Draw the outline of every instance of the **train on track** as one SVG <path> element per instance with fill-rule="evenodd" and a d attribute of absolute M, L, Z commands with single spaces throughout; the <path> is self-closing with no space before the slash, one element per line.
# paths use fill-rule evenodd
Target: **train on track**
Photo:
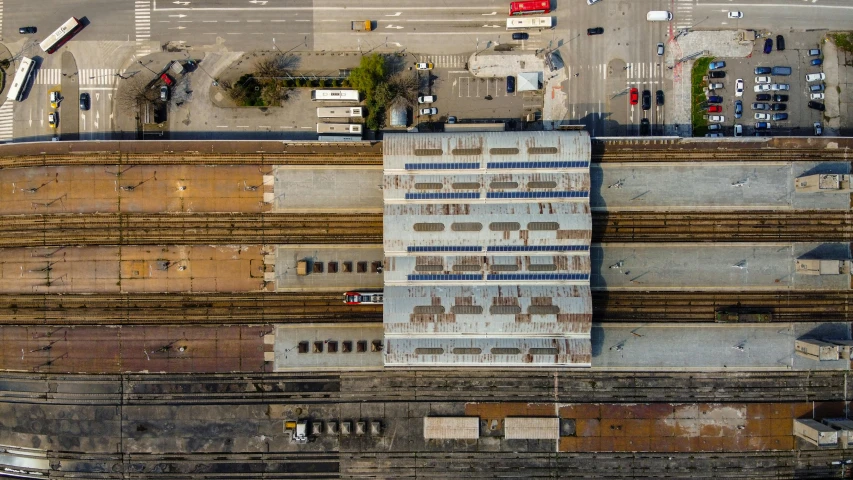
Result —
<path fill-rule="evenodd" d="M 372 293 L 354 292 L 350 291 L 345 293 L 343 296 L 343 301 L 348 305 L 377 304 L 383 304 L 383 292 L 370 292 Z"/>

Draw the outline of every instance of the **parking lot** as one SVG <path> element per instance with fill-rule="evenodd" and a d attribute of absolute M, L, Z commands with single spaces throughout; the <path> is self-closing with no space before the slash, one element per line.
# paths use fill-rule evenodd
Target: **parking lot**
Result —
<path fill-rule="evenodd" d="M 815 59 L 822 59 L 822 55 L 809 55 L 809 49 L 820 49 L 820 36 L 814 32 L 784 34 L 785 51 L 778 51 L 776 35 L 766 35 L 756 40 L 752 54 L 746 58 L 715 58 L 715 61 L 725 61 L 725 67 L 717 70 L 725 72 L 725 78 L 707 78 L 708 83 L 722 83 L 724 88 L 709 91 L 708 95 L 722 96 L 720 112 L 708 111 L 709 116 L 723 116 L 723 122 L 713 122 L 709 117 L 709 125 L 717 123 L 722 126 L 721 130 L 708 129 L 710 134 L 720 133 L 724 136 L 733 136 L 735 125 L 742 125 L 744 136 L 755 135 L 757 123 L 769 124 L 769 128 L 760 130 L 774 136 L 814 135 L 814 122 L 823 122 L 823 112 L 808 107 L 810 96 L 809 85 L 822 85 L 825 81 L 806 82 L 806 75 L 823 72 L 822 66 L 813 66 L 809 63 Z M 756 67 L 790 67 L 791 75 L 764 73 L 756 74 Z M 756 77 L 770 77 L 761 81 L 770 88 L 765 91 L 755 92 Z M 743 110 L 741 118 L 735 117 L 735 104 L 739 99 L 742 103 Z M 736 81 L 741 78 L 744 84 L 742 96 L 736 96 Z M 768 37 L 773 41 L 772 50 L 768 55 L 764 53 L 765 41 Z M 788 114 L 786 119 L 773 118 L 774 114 Z M 774 85 L 788 86 L 788 90 L 778 89 L 774 90 Z M 753 109 L 756 102 L 767 109 Z M 757 119 L 755 114 L 766 114 Z M 823 98 L 814 100 L 823 104 Z M 709 111 L 710 104 L 704 108 Z"/>

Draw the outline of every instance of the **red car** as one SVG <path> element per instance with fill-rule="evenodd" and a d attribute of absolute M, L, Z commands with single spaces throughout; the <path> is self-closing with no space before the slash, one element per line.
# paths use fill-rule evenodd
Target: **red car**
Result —
<path fill-rule="evenodd" d="M 711 113 L 720 113 L 722 110 L 721 106 L 717 105 L 712 105 L 708 106 L 708 112 Z"/>
<path fill-rule="evenodd" d="M 638 103 L 638 89 L 636 88 L 631 88 L 630 91 L 630 104 L 633 105 L 637 105 Z"/>

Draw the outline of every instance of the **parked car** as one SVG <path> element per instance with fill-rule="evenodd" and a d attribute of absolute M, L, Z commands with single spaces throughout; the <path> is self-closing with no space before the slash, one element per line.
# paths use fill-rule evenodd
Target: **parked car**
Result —
<path fill-rule="evenodd" d="M 707 129 L 710 131 L 717 131 L 722 130 L 722 125 L 718 124 L 711 124 L 707 126 Z"/>
<path fill-rule="evenodd" d="M 810 99 L 813 100 L 821 100 L 825 99 L 825 94 L 821 92 L 822 93 L 811 93 L 810 95 Z"/>
<path fill-rule="evenodd" d="M 424 108 L 420 110 L 420 114 L 423 115 L 433 115 L 437 114 L 438 111 L 436 107 L 432 107 L 430 108 Z"/>
<path fill-rule="evenodd" d="M 805 78 L 807 82 L 811 82 L 825 80 L 825 74 L 822 72 L 818 73 L 806 74 Z"/>
<path fill-rule="evenodd" d="M 764 75 L 771 74 L 772 69 L 769 67 L 755 67 L 754 72 L 755 75 Z"/>
<path fill-rule="evenodd" d="M 659 90 L 657 91 L 656 92 L 656 104 L 659 105 L 664 105 L 664 94 L 663 90 Z"/>
<path fill-rule="evenodd" d="M 650 109 L 651 105 L 651 92 L 648 90 L 644 90 L 642 94 L 642 106 L 643 110 L 647 110 Z"/>
<path fill-rule="evenodd" d="M 787 76 L 791 75 L 792 71 L 791 67 L 783 66 L 774 66 L 771 70 L 771 75 Z"/>
<path fill-rule="evenodd" d="M 630 91 L 630 104 L 633 105 L 637 105 L 638 103 L 638 89 L 636 88 L 631 88 Z"/>
<path fill-rule="evenodd" d="M 809 91 L 812 92 L 823 92 L 825 89 L 825 85 L 823 83 L 819 84 L 809 85 Z"/>
<path fill-rule="evenodd" d="M 809 101 L 807 106 L 812 109 L 814 109 L 820 111 L 825 111 L 825 105 L 822 103 L 815 101 Z"/>
<path fill-rule="evenodd" d="M 814 132 L 815 136 L 821 136 L 822 134 L 822 127 L 820 122 L 815 122 L 813 126 L 814 126 Z"/>
<path fill-rule="evenodd" d="M 650 133 L 650 122 L 648 119 L 644 118 L 641 120 L 640 127 L 640 134 L 643 136 L 648 136 Z"/>
<path fill-rule="evenodd" d="M 716 123 L 724 123 L 725 121 L 725 117 L 721 115 L 712 115 L 708 117 L 709 122 Z"/>
<path fill-rule="evenodd" d="M 736 87 L 735 96 L 738 97 L 742 96 L 744 91 L 744 83 L 743 79 L 737 79 L 736 82 Z"/>
<path fill-rule="evenodd" d="M 419 62 L 414 64 L 417 70 L 430 70 L 434 68 L 434 64 L 433 63 L 425 62 Z"/>
<path fill-rule="evenodd" d="M 773 101 L 776 102 L 787 102 L 789 99 L 789 95 L 779 94 L 774 94 L 773 97 Z"/>
<path fill-rule="evenodd" d="M 813 66 L 818 66 L 822 65 L 822 59 L 818 58 L 817 59 L 813 59 L 810 61 L 810 65 Z"/>
<path fill-rule="evenodd" d="M 588 5 L 592 5 L 602 0 L 587 0 Z"/>
<path fill-rule="evenodd" d="M 789 91 L 790 89 L 790 85 L 788 84 L 771 84 L 770 86 L 772 91 Z"/>
<path fill-rule="evenodd" d="M 712 90 L 724 89 L 724 84 L 722 83 L 710 83 L 709 85 L 709 89 Z"/>
<path fill-rule="evenodd" d="M 788 119 L 788 114 L 786 113 L 776 113 L 772 115 L 772 120 L 775 121 L 783 121 Z"/>
<path fill-rule="evenodd" d="M 763 102 L 770 101 L 771 99 L 771 95 L 769 94 L 757 94 L 756 97 L 756 101 Z"/>
<path fill-rule="evenodd" d="M 715 62 L 711 62 L 709 65 L 709 70 L 718 70 L 724 68 L 725 68 L 726 64 L 725 61 L 717 61 Z"/>
<path fill-rule="evenodd" d="M 720 96 L 712 95 L 708 97 L 708 103 L 721 103 L 723 102 L 723 98 Z"/>
<path fill-rule="evenodd" d="M 509 93 L 513 93 L 515 90 L 515 77 L 513 76 L 507 76 L 506 79 L 506 92 Z"/>
<path fill-rule="evenodd" d="M 770 91 L 770 86 L 766 84 L 762 84 L 758 85 L 754 85 L 754 92 L 765 92 Z"/>
<path fill-rule="evenodd" d="M 456 124 L 457 122 L 457 118 L 454 116 L 448 116 L 446 124 Z"/>
<path fill-rule="evenodd" d="M 772 79 L 770 77 L 766 76 L 756 76 L 754 80 L 754 83 L 759 84 L 768 84 L 772 83 Z"/>
<path fill-rule="evenodd" d="M 160 87 L 160 100 L 164 102 L 168 101 L 169 99 L 169 87 L 165 85 L 164 85 Z"/>
<path fill-rule="evenodd" d="M 752 110 L 757 110 L 761 111 L 765 110 L 769 110 L 769 104 L 765 103 L 754 103 L 750 106 Z"/>
<path fill-rule="evenodd" d="M 19 27 L 19 34 L 25 35 L 26 34 L 35 34 L 37 31 L 37 27 L 33 26 L 26 26 L 24 27 Z"/>
<path fill-rule="evenodd" d="M 48 115 L 48 122 L 49 126 L 53 129 L 57 129 L 58 120 L 58 116 L 56 112 L 50 112 Z"/>
<path fill-rule="evenodd" d="M 657 46 L 657 55 L 660 56 L 664 55 L 665 48 L 663 43 L 658 43 Z"/>
<path fill-rule="evenodd" d="M 742 117 L 743 109 L 743 105 L 741 100 L 737 100 L 736 102 L 735 100 L 735 110 L 734 115 L 736 119 L 740 118 Z"/>
<path fill-rule="evenodd" d="M 421 104 L 425 104 L 432 103 L 436 101 L 436 97 L 433 95 L 428 95 L 424 96 L 419 96 L 418 99 L 418 103 Z"/>
<path fill-rule="evenodd" d="M 722 112 L 722 107 L 719 105 L 710 105 L 708 108 L 708 112 L 711 113 L 718 113 Z"/>
<path fill-rule="evenodd" d="M 604 31 L 603 27 L 595 27 L 593 28 L 588 28 L 587 31 L 588 36 L 597 35 L 599 35 L 604 33 Z"/>
<path fill-rule="evenodd" d="M 90 106 L 90 97 L 89 93 L 80 93 L 79 100 L 79 106 L 80 110 L 85 111 L 89 110 Z"/>
<path fill-rule="evenodd" d="M 726 74 L 724 71 L 713 71 L 709 72 L 709 78 L 725 78 Z"/>
<path fill-rule="evenodd" d="M 49 98 L 50 106 L 55 109 L 56 107 L 57 109 L 61 99 L 60 94 L 58 91 L 50 91 L 49 94 Z"/>
<path fill-rule="evenodd" d="M 777 51 L 784 51 L 785 49 L 785 41 L 783 36 L 781 35 L 777 35 L 776 38 L 777 47 Z"/>
<path fill-rule="evenodd" d="M 529 34 L 524 32 L 517 32 L 512 34 L 512 39 L 515 40 L 526 40 L 529 38 Z"/>
<path fill-rule="evenodd" d="M 771 38 L 767 38 L 764 43 L 763 52 L 766 54 L 770 54 L 772 51 L 773 46 L 773 42 Z"/>
<path fill-rule="evenodd" d="M 757 120 L 769 120 L 770 118 L 770 114 L 766 113 L 755 113 L 754 115 L 754 119 Z"/>
<path fill-rule="evenodd" d="M 774 103 L 773 105 L 772 103 L 770 110 L 773 111 L 785 111 L 787 108 L 787 104 L 783 103 Z"/>
<path fill-rule="evenodd" d="M 739 11 L 729 11 L 727 17 L 730 19 L 738 19 L 743 18 L 743 13 Z"/>
<path fill-rule="evenodd" d="M 808 55 L 811 56 L 820 56 L 821 54 L 821 50 L 819 49 L 809 49 L 808 51 Z"/>
<path fill-rule="evenodd" d="M 756 122 L 755 127 L 755 129 L 770 129 L 770 125 L 771 126 L 769 122 Z"/>
<path fill-rule="evenodd" d="M 734 127 L 734 135 L 735 137 L 739 137 L 742 136 L 743 132 L 743 126 L 740 124 L 735 124 Z"/>

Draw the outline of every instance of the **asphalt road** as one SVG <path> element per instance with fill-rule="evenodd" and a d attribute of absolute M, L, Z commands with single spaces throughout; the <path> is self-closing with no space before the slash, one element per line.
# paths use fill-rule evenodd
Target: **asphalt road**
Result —
<path fill-rule="evenodd" d="M 78 91 L 92 94 L 92 112 L 78 112 L 80 138 L 107 138 L 113 128 L 116 111 L 113 97 L 119 82 L 114 73 L 131 71 L 137 60 L 166 47 L 187 48 L 221 53 L 260 50 L 296 51 L 409 52 L 421 57 L 440 58 L 435 67 L 463 71 L 466 57 L 474 51 L 512 42 L 505 27 L 508 0 L 479 0 L 450 4 L 403 1 L 394 3 L 372 0 L 355 3 L 345 0 L 193 0 L 116 2 L 112 0 L 68 0 L 45 5 L 27 0 L 3 0 L 1 37 L 12 53 L 40 57 L 40 72 L 27 100 L 14 106 L 15 135 L 16 139 L 48 139 L 46 98 L 48 90 L 65 84 L 69 75 L 78 75 Z M 659 128 L 665 121 L 662 108 L 645 111 L 628 103 L 628 89 L 671 92 L 671 75 L 654 52 L 657 42 L 666 43 L 680 29 L 752 28 L 773 30 L 844 29 L 853 23 L 853 7 L 848 0 L 758 0 L 734 2 L 687 0 L 602 1 L 589 7 L 583 0 L 553 2 L 556 29 L 530 33 L 532 37 L 515 48 L 526 50 L 558 48 L 566 64 L 567 81 L 560 85 L 568 100 L 566 118 L 587 126 L 596 135 L 635 134 L 643 117 Z M 64 49 L 74 50 L 77 72 L 65 72 L 56 55 L 45 55 L 36 44 L 71 15 L 82 19 L 87 25 Z M 646 12 L 654 9 L 674 11 L 673 22 L 647 22 Z M 351 21 L 374 21 L 373 32 L 352 32 Z M 18 35 L 17 28 L 26 25 L 38 26 L 39 33 L 29 36 Z M 744 11 L 744 19 L 730 21 L 725 13 L 730 10 Z M 601 36 L 586 36 L 586 28 L 601 26 L 606 32 Z M 77 99 L 67 97 L 63 108 L 76 105 Z"/>

